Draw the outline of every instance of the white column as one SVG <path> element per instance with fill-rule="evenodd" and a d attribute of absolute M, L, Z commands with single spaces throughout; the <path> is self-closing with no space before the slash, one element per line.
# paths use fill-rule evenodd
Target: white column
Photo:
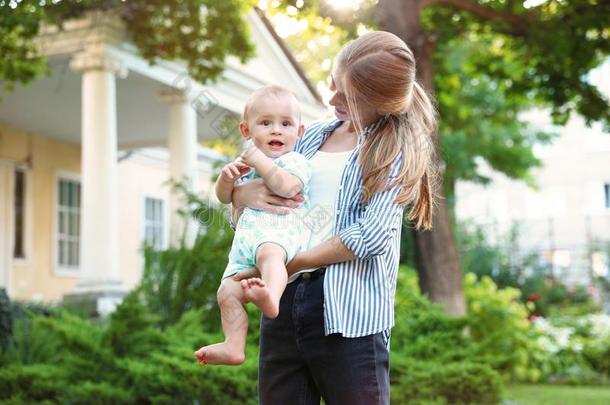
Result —
<path fill-rule="evenodd" d="M 82 146 L 81 159 L 82 182 L 81 187 L 81 277 L 76 289 L 76 293 L 94 294 L 97 301 L 97 308 L 108 307 L 108 303 L 103 300 L 123 291 L 119 268 L 118 253 L 118 207 L 117 184 L 117 132 L 115 74 L 125 77 L 126 71 L 119 61 L 111 57 L 103 51 L 86 51 L 76 55 L 71 63 L 71 69 L 82 73 L 81 142 Z"/>
<path fill-rule="evenodd" d="M 169 126 L 168 141 L 170 168 L 170 178 L 175 181 L 182 181 L 191 192 L 196 192 L 197 178 L 197 156 L 198 152 L 197 133 L 197 117 L 195 109 L 191 104 L 189 99 L 181 90 L 169 89 L 161 92 L 161 99 L 169 104 Z M 178 246 L 183 242 L 188 246 L 192 246 L 197 233 L 198 225 L 196 220 L 178 213 L 186 208 L 184 198 L 180 193 L 172 192 L 170 199 L 170 210 L 171 214 L 170 225 L 170 242 L 172 246 Z"/>

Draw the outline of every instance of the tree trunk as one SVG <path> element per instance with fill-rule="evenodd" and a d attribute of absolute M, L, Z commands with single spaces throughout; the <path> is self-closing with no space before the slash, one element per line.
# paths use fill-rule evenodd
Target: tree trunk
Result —
<path fill-rule="evenodd" d="M 462 284 L 462 276 L 455 238 L 448 210 L 444 198 L 440 198 L 433 214 L 433 230 L 420 232 L 413 230 L 416 248 L 416 260 L 420 286 L 422 290 L 433 302 L 442 304 L 446 313 L 452 315 L 458 316 L 466 314 L 466 309 Z M 405 41 L 414 53 L 417 65 L 417 77 L 420 83 L 432 94 L 434 89 L 433 82 L 434 73 L 432 55 L 434 44 L 422 27 L 420 21 L 420 0 L 380 0 L 377 9 L 380 28 L 395 34 Z M 440 149 L 439 134 L 434 134 L 437 149 Z M 442 195 L 442 187 L 438 187 L 437 194 Z M 436 153 L 439 159 L 442 154 Z"/>

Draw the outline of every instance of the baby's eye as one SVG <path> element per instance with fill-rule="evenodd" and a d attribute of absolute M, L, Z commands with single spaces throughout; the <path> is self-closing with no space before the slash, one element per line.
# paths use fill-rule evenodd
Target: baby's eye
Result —
<path fill-rule="evenodd" d="M 288 127 L 286 126 L 291 126 L 292 123 L 289 121 L 283 121 L 282 124 L 283 126 Z"/>
<path fill-rule="evenodd" d="M 266 126 L 270 125 L 270 121 L 268 120 L 265 120 L 261 121 L 261 124 L 265 126 Z"/>

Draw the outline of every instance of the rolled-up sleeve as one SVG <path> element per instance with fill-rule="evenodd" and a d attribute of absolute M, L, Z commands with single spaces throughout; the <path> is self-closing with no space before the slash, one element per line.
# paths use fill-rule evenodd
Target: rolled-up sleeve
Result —
<path fill-rule="evenodd" d="M 376 193 L 371 197 L 364 210 L 360 218 L 352 224 L 339 232 L 339 237 L 342 243 L 360 259 L 365 260 L 383 254 L 387 249 L 391 239 L 396 232 L 401 227 L 404 208 L 394 202 L 401 189 L 399 185 L 385 191 Z M 401 163 L 398 159 L 393 166 L 390 178 L 389 183 L 394 179 L 398 172 Z"/>

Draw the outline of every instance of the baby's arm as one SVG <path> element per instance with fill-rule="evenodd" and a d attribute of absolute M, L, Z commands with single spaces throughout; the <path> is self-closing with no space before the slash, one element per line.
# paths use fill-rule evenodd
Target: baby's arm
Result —
<path fill-rule="evenodd" d="M 233 189 L 235 181 L 250 170 L 250 167 L 243 162 L 240 157 L 237 160 L 228 164 L 223 167 L 215 185 L 216 194 L 220 202 L 226 204 L 231 203 Z"/>
<path fill-rule="evenodd" d="M 287 198 L 291 198 L 298 194 L 302 191 L 301 179 L 275 164 L 272 160 L 259 150 L 256 146 L 252 145 L 246 151 L 242 153 L 241 158 L 243 162 L 250 166 L 255 168 L 257 172 L 262 178 L 265 184 L 272 192 L 281 197 Z"/>

